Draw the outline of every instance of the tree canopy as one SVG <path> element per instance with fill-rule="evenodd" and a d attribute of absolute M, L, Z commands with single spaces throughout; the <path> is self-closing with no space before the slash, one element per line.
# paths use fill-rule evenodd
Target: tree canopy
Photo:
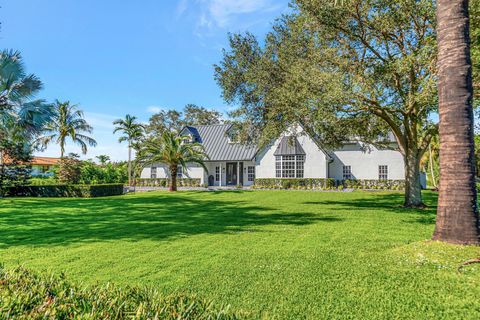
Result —
<path fill-rule="evenodd" d="M 294 13 L 278 19 L 262 46 L 252 34 L 235 34 L 230 36 L 230 49 L 224 51 L 223 59 L 215 68 L 215 77 L 222 90 L 225 102 L 240 105 L 231 115 L 242 123 L 242 134 L 244 138 L 262 139 L 266 142 L 296 122 L 301 122 L 306 130 L 318 137 L 326 147 L 336 147 L 346 140 L 354 138 L 378 146 L 398 149 L 404 157 L 406 165 L 406 206 L 421 205 L 419 178 L 419 162 L 438 129 L 431 116 L 437 111 L 435 13 L 435 2 L 431 0 L 356 0 L 335 2 L 330 0 L 297 0 L 294 4 Z M 389 133 L 393 133 L 397 144 L 392 146 L 387 139 Z"/>
<path fill-rule="evenodd" d="M 222 114 L 219 112 L 214 110 L 210 110 L 194 104 L 187 104 L 182 111 L 171 110 L 161 111 L 151 116 L 149 120 L 149 123 L 146 128 L 148 134 L 159 137 L 166 131 L 173 131 L 178 132 L 185 126 L 208 125 L 222 123 Z"/>

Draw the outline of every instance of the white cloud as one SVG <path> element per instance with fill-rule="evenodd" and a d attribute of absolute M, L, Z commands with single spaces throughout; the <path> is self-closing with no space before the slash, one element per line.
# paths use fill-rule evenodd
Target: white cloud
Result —
<path fill-rule="evenodd" d="M 214 19 L 216 24 L 222 28 L 228 26 L 235 15 L 252 13 L 262 11 L 270 11 L 275 7 L 271 0 L 208 0 L 208 9 L 210 16 Z"/>
<path fill-rule="evenodd" d="M 286 1 L 271 0 L 179 0 L 176 9 L 176 18 L 182 17 L 196 20 L 196 27 L 193 33 L 200 37 L 211 36 L 213 32 L 216 28 L 225 29 L 235 28 L 236 29 L 246 29 L 256 24 L 265 22 L 265 18 L 271 21 L 272 17 L 270 13 L 275 12 L 279 13 L 283 10 L 287 9 L 288 6 Z"/>
<path fill-rule="evenodd" d="M 164 110 L 164 108 L 157 106 L 151 106 L 147 107 L 147 112 L 152 113 L 158 113 Z"/>
<path fill-rule="evenodd" d="M 176 12 L 177 17 L 178 17 L 184 14 L 188 8 L 188 0 L 180 0 L 177 5 Z"/>

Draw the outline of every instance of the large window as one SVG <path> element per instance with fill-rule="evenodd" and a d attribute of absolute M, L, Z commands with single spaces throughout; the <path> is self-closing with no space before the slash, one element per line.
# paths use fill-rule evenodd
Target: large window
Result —
<path fill-rule="evenodd" d="M 249 182 L 253 182 L 255 179 L 255 167 L 253 166 L 248 166 L 247 177 Z"/>
<path fill-rule="evenodd" d="M 276 156 L 276 178 L 304 178 L 304 169 L 305 155 L 285 155 L 283 156 Z"/>
<path fill-rule="evenodd" d="M 218 181 L 216 182 L 220 181 L 220 168 L 221 167 L 217 166 L 215 168 L 215 181 Z"/>
<path fill-rule="evenodd" d="M 388 178 L 388 166 L 386 165 L 379 165 L 378 169 L 379 171 L 379 180 L 387 180 Z"/>
<path fill-rule="evenodd" d="M 157 167 L 151 167 L 151 179 L 156 179 L 157 177 Z"/>
<path fill-rule="evenodd" d="M 343 180 L 350 180 L 352 179 L 351 166 L 344 165 L 343 168 Z"/>

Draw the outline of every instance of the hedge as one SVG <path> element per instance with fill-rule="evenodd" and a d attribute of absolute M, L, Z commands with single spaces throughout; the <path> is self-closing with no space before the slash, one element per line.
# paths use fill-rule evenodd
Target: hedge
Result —
<path fill-rule="evenodd" d="M 239 319 L 247 316 L 232 312 L 228 307 L 214 305 L 211 301 L 201 299 L 193 295 L 175 294 L 165 295 L 152 288 L 142 287 L 119 287 L 112 284 L 98 285 L 87 287 L 80 287 L 68 281 L 64 275 L 46 275 L 35 273 L 23 268 L 19 268 L 9 271 L 0 268 L 0 319 L 173 319 Z"/>
<path fill-rule="evenodd" d="M 304 189 L 308 190 L 313 189 L 324 190 L 331 189 L 335 188 L 335 179 L 307 178 L 299 178 L 295 179 L 285 178 L 266 178 L 264 179 L 255 179 L 254 188 L 263 189 Z"/>
<path fill-rule="evenodd" d="M 33 185 L 10 187 L 4 188 L 3 196 L 22 197 L 85 197 L 83 198 L 96 197 L 122 195 L 124 192 L 124 188 L 123 184 L 100 184 L 98 185 L 51 185 L 37 186 Z"/>
<path fill-rule="evenodd" d="M 347 180 L 337 181 L 330 178 L 326 179 L 316 178 L 299 178 L 295 179 L 285 178 L 268 178 L 266 179 L 255 179 L 254 188 L 259 189 L 288 189 L 311 190 L 326 190 L 350 188 L 354 189 L 379 190 L 403 190 L 405 186 L 404 180 Z"/>
<path fill-rule="evenodd" d="M 156 179 L 137 179 L 136 184 L 137 186 L 146 187 L 168 187 L 169 185 L 169 179 L 167 178 L 158 178 Z M 200 187 L 201 185 L 201 179 L 193 178 L 178 178 L 177 181 L 177 186 L 184 187 Z"/>
<path fill-rule="evenodd" d="M 405 180 L 364 180 L 343 180 L 338 183 L 345 188 L 359 189 L 372 190 L 405 190 Z"/>

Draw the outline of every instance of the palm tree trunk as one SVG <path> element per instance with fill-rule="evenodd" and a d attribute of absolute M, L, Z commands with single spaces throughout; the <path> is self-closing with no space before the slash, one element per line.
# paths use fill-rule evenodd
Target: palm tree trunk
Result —
<path fill-rule="evenodd" d="M 440 122 L 439 126 L 440 138 L 440 175 L 439 196 L 436 225 L 432 239 L 459 244 L 480 244 L 480 231 L 475 180 L 472 97 L 473 93 L 472 80 L 472 70 L 470 54 L 469 35 L 468 0 L 437 0 L 437 6 L 438 66 L 439 108 Z"/>
<path fill-rule="evenodd" d="M 171 173 L 169 189 L 170 192 L 174 192 L 177 191 L 177 173 L 178 167 L 177 165 L 174 165 L 170 166 L 170 175 Z"/>
<path fill-rule="evenodd" d="M 128 186 L 131 186 L 131 175 L 132 177 L 131 170 L 131 145 L 129 142 L 128 147 Z"/>
<path fill-rule="evenodd" d="M 437 187 L 436 178 L 435 179 L 433 158 L 432 154 L 431 145 L 430 143 L 429 148 L 429 162 L 430 170 L 432 181 L 433 186 L 436 190 Z"/>

